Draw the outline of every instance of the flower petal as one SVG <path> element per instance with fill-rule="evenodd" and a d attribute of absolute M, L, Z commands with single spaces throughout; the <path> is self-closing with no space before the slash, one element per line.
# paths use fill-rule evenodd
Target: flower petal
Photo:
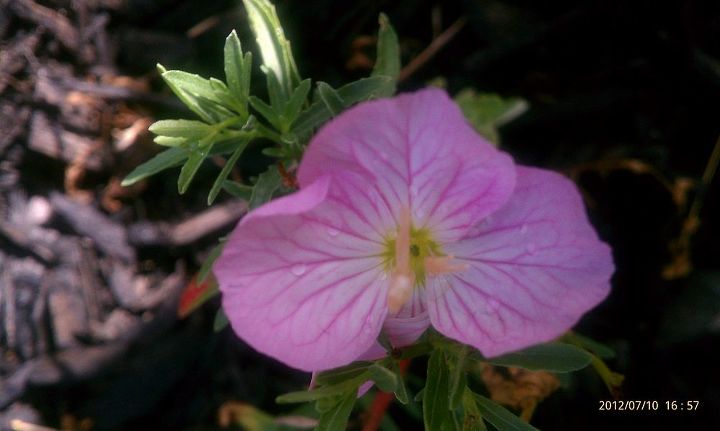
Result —
<path fill-rule="evenodd" d="M 387 311 L 387 281 L 381 277 L 383 270 L 378 239 L 364 231 L 356 231 L 357 226 L 350 222 L 358 210 L 348 203 L 344 207 L 328 194 L 331 178 L 323 177 L 296 193 L 273 201 L 250 213 L 233 232 L 214 268 L 222 293 L 223 307 L 236 333 L 254 348 L 291 366 L 308 371 L 329 369 L 347 364 L 369 349 L 378 335 Z"/>
<path fill-rule="evenodd" d="M 511 195 L 515 180 L 514 166 L 511 158 L 493 147 L 468 125 L 457 105 L 440 89 L 428 89 L 395 97 L 363 103 L 344 112 L 321 129 L 311 142 L 301 163 L 298 178 L 301 185 L 309 184 L 321 176 L 338 172 L 353 172 L 360 178 L 362 187 L 376 189 L 377 200 L 373 202 L 397 218 L 401 208 L 411 208 L 415 227 L 431 226 L 438 241 L 458 239 L 479 220 L 500 208 Z"/>
<path fill-rule="evenodd" d="M 599 240 L 586 215 L 581 197 L 575 185 L 565 177 L 550 171 L 518 166 L 518 182 L 513 196 L 503 208 L 479 224 L 462 240 L 445 248 L 447 252 L 469 265 L 468 271 L 432 278 L 427 295 L 428 310 L 433 326 L 444 335 L 476 347 L 486 356 L 491 357 L 555 338 L 571 327 L 584 313 L 604 299 L 610 291 L 609 281 L 614 269 L 610 247 Z"/>

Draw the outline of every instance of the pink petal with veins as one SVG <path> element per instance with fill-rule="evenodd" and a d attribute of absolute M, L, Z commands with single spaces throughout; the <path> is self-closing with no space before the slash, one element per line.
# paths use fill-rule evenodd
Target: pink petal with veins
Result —
<path fill-rule="evenodd" d="M 301 186 L 311 183 L 321 176 L 338 172 L 355 172 L 363 189 L 373 189 L 378 199 L 372 204 L 397 218 L 403 208 L 410 208 L 416 227 L 432 226 L 436 241 L 457 240 L 479 220 L 498 209 L 510 198 L 515 182 L 515 168 L 510 156 L 497 150 L 469 126 L 458 107 L 441 89 L 427 89 L 390 98 L 366 102 L 349 109 L 324 126 L 311 141 L 300 166 L 298 177 Z"/>
<path fill-rule="evenodd" d="M 614 267 L 610 248 L 600 240 L 589 222 L 577 187 L 568 179 L 552 171 L 518 166 L 517 186 L 511 199 L 504 207 L 480 223 L 459 242 L 447 245 L 446 251 L 470 267 L 466 271 L 438 276 L 431 279 L 426 297 L 428 310 L 433 326 L 444 335 L 475 347 L 488 357 L 494 356 L 553 339 L 572 327 L 586 311 L 598 304 L 608 295 Z"/>
<path fill-rule="evenodd" d="M 350 363 L 371 347 L 377 337 L 387 312 L 387 281 L 382 278 L 383 268 L 377 252 L 381 249 L 377 238 L 355 230 L 358 226 L 353 223 L 355 215 L 364 211 L 348 200 L 329 196 L 330 177 L 323 177 L 294 194 L 275 200 L 250 213 L 234 230 L 213 268 L 222 292 L 223 307 L 236 333 L 252 347 L 293 367 L 309 371 L 329 369 Z"/>

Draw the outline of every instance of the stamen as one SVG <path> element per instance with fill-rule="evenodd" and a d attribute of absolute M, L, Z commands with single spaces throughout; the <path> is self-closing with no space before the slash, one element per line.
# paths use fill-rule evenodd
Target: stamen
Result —
<path fill-rule="evenodd" d="M 410 267 L 411 223 L 410 213 L 409 209 L 405 208 L 401 210 L 398 229 L 398 233 L 395 242 L 395 251 L 396 263 L 391 280 L 390 287 L 388 293 L 388 306 L 390 313 L 397 313 L 402 307 L 412 296 L 412 291 L 414 283 L 414 274 Z"/>
<path fill-rule="evenodd" d="M 429 256 L 424 259 L 425 270 L 428 274 L 433 275 L 457 272 L 463 271 L 468 269 L 470 265 L 463 263 L 458 263 L 454 261 L 454 256 L 451 255 L 447 256 Z"/>

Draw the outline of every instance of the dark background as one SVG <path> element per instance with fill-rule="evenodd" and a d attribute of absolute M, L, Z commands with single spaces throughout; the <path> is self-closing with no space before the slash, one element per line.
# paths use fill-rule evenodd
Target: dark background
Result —
<path fill-rule="evenodd" d="M 608 364 L 626 377 L 622 390 L 624 400 L 660 400 L 661 412 L 598 412 L 599 401 L 614 399 L 591 369 L 574 374 L 568 385 L 539 405 L 532 423 L 543 430 L 608 430 L 630 425 L 640 429 L 720 429 L 720 253 L 718 179 L 704 175 L 720 131 L 720 1 L 591 1 L 340 1 L 306 0 L 276 2 L 302 76 L 337 86 L 369 74 L 374 45 L 357 48 L 363 37 L 376 35 L 378 12 L 386 12 L 399 35 L 404 65 L 421 52 L 438 33 L 463 16 L 467 23 L 436 55 L 399 85 L 400 91 L 418 88 L 435 78 L 443 77 L 451 94 L 465 88 L 527 99 L 530 109 L 500 131 L 503 147 L 520 163 L 555 169 L 572 176 L 583 189 L 591 217 L 602 238 L 612 245 L 617 267 L 611 297 L 585 317 L 576 330 L 614 347 L 618 356 Z M 214 300 L 199 312 L 134 341 L 108 364 L 82 378 L 63 378 L 31 384 L 13 401 L 47 426 L 81 426 L 82 418 L 91 418 L 95 429 L 214 429 L 218 406 L 229 400 L 242 400 L 272 412 L 287 412 L 272 401 L 277 394 L 306 385 L 307 378 L 254 353 L 226 330 L 213 334 L 212 323 L 218 302 Z M 106 54 L 83 60 L 66 47 L 53 45 L 53 31 L 42 33 L 35 55 L 43 62 L 57 61 L 69 64 L 75 77 L 100 76 L 104 66 L 115 74 L 145 79 L 147 91 L 162 98 L 124 101 L 129 109 L 154 119 L 190 116 L 172 101 L 153 68 L 156 64 L 221 78 L 223 38 L 235 27 L 245 47 L 256 51 L 241 4 L 237 1 L 121 0 L 100 2 L 87 10 L 109 17 L 104 27 L 109 45 Z M 108 216 L 126 227 L 142 221 L 171 222 L 201 211 L 217 167 L 206 165 L 186 196 L 177 196 L 175 169 L 150 180 L 141 191 L 121 199 L 121 209 Z M 66 193 L 67 162 L 27 149 L 29 122 L 0 153 L 19 173 L 14 182 L 3 183 L 5 196 L 20 188 L 31 195 L 49 196 L 52 191 Z M 178 247 L 136 246 L 139 260 L 170 272 L 177 262 L 185 263 L 189 275 L 197 268 L 213 237 Z M 89 205 L 111 213 L 99 203 L 107 184 L 151 153 L 146 137 L 141 158 L 118 156 L 84 178 L 81 186 L 90 193 Z M 12 1 L 1 3 L 7 17 L 1 34 L 5 48 L 18 41 L 17 35 L 33 31 L 38 25 L 22 15 Z M 1 97 L 19 107 L 46 109 L 19 87 L 4 92 Z M 268 162 L 256 149 L 242 167 L 245 176 L 260 173 Z M 700 401 L 697 412 L 665 412 L 665 400 Z M 78 10 L 70 1 L 43 2 L 78 23 Z M 403 429 L 418 429 L 408 413 L 396 406 L 389 411 Z M 37 69 L 25 65 L 21 71 L 2 72 L 32 83 Z M 3 368 L 0 377 L 8 379 L 32 353 Z M 33 255 L 22 251 L 5 241 L 2 248 L 8 256 Z M 208 27 L 188 35 L 188 30 L 207 19 Z M 423 363 L 414 363 L 411 372 L 422 375 Z M 54 227 L 62 233 L 71 230 L 60 222 Z M 52 355 L 62 349 L 50 346 L 43 354 Z M 689 218 L 697 228 L 683 228 Z M 101 342 L 81 339 L 82 346 Z"/>

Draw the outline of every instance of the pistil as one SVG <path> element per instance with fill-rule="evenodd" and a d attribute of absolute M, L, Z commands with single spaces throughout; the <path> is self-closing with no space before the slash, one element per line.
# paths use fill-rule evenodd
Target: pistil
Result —
<path fill-rule="evenodd" d="M 405 208 L 401 211 L 397 236 L 395 242 L 395 266 L 391 277 L 388 295 L 388 307 L 391 314 L 397 313 L 402 307 L 412 296 L 412 291 L 415 280 L 415 276 L 410 265 L 411 240 L 410 235 L 411 225 L 411 221 L 409 209 Z"/>

